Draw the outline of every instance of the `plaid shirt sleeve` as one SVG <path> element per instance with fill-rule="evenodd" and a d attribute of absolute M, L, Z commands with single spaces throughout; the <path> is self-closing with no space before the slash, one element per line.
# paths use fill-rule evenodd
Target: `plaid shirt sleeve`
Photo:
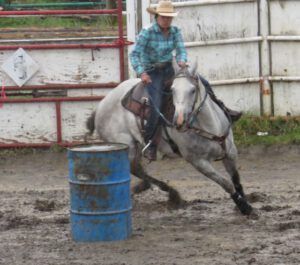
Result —
<path fill-rule="evenodd" d="M 177 44 L 176 47 L 176 61 L 179 62 L 187 62 L 187 53 L 185 48 L 184 43 L 180 29 L 179 29 L 176 31 L 175 38 Z"/>
<path fill-rule="evenodd" d="M 145 48 L 147 44 L 149 36 L 147 30 L 143 29 L 142 30 L 138 36 L 137 41 L 133 50 L 130 55 L 130 60 L 133 68 L 136 72 L 139 77 L 145 70 L 140 58 L 141 58 L 146 49 Z"/>

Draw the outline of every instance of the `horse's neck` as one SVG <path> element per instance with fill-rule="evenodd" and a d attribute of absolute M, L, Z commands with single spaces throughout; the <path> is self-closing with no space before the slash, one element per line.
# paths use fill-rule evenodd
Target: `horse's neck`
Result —
<path fill-rule="evenodd" d="M 214 132 L 218 133 L 222 131 L 226 128 L 228 127 L 228 120 L 223 111 L 211 98 L 208 94 L 203 105 L 198 113 L 196 118 L 195 125 L 196 126 L 205 130 L 216 131 Z M 205 97 L 205 93 L 206 95 L 205 89 L 203 85 L 201 85 L 200 88 L 200 96 L 199 98 L 203 100 Z M 201 104 L 198 101 L 197 104 Z"/>

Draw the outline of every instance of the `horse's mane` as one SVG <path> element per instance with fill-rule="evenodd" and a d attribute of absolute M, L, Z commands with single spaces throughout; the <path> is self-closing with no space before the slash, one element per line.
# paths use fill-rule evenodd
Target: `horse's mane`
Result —
<path fill-rule="evenodd" d="M 197 77 L 192 75 L 192 74 L 188 69 L 188 67 L 183 67 L 185 68 L 180 68 L 180 70 L 179 71 L 175 73 L 174 79 L 177 78 L 181 77 L 185 77 L 190 80 L 193 84 L 194 82 L 195 84 Z"/>

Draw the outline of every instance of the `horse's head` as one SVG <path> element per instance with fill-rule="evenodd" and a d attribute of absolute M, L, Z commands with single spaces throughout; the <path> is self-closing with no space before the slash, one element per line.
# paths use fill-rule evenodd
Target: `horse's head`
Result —
<path fill-rule="evenodd" d="M 187 123 L 193 111 L 196 101 L 199 100 L 198 82 L 197 73 L 197 63 L 195 62 L 192 66 L 181 69 L 175 62 L 173 65 L 175 71 L 175 75 L 174 80 L 172 85 L 173 103 L 175 107 L 174 120 L 174 125 L 179 129 L 183 128 Z"/>

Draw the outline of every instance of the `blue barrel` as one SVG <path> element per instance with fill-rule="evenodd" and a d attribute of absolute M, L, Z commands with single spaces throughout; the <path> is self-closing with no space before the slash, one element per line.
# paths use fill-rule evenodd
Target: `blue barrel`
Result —
<path fill-rule="evenodd" d="M 130 168 L 128 156 L 128 146 L 124 144 L 114 143 L 100 143 L 102 144 L 79 146 L 68 149 L 69 173 L 70 195 L 70 212 L 72 238 L 76 241 L 88 242 L 101 241 L 114 241 L 127 239 L 131 234 L 131 211 L 130 186 Z"/>

